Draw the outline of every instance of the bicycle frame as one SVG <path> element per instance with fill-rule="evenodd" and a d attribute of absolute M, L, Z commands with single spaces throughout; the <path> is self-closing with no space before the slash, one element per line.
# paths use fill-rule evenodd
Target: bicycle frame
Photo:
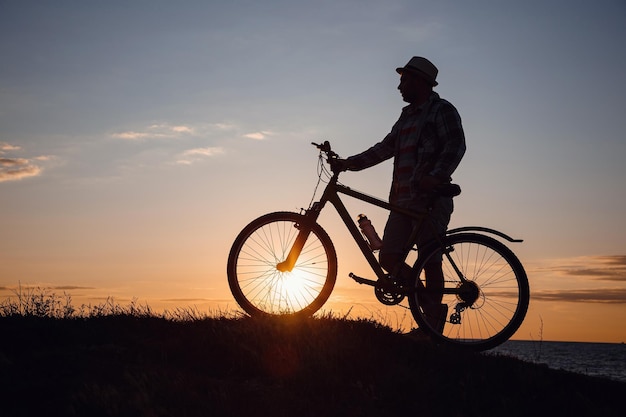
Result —
<path fill-rule="evenodd" d="M 338 173 L 334 173 L 327 185 L 319 201 L 313 203 L 310 209 L 306 210 L 305 216 L 307 224 L 312 224 L 316 223 L 321 211 L 329 201 L 332 204 L 360 249 L 373 271 L 380 280 L 388 276 L 383 270 L 370 248 L 367 241 L 362 235 L 343 202 L 338 194 L 343 194 L 390 211 L 396 211 L 413 218 L 419 222 L 414 229 L 410 242 L 414 240 L 428 213 L 415 212 L 360 192 L 338 183 Z M 285 261 L 278 264 L 277 268 L 282 271 L 289 271 L 293 268 L 310 232 L 310 228 L 305 225 L 301 225 L 300 231 Z M 376 285 L 376 281 L 366 279 L 350 275 L 353 279 L 362 284 Z M 403 259 L 407 258 L 412 246 L 411 244 L 404 250 Z"/>
<path fill-rule="evenodd" d="M 330 179 L 319 201 L 313 203 L 309 209 L 305 210 L 305 223 L 300 225 L 299 232 L 291 249 L 285 261 L 278 263 L 277 269 L 283 272 L 292 270 L 310 233 L 310 227 L 305 227 L 316 223 L 319 216 L 326 203 L 330 202 L 334 207 L 378 279 L 380 281 L 388 276 L 383 270 L 370 248 L 368 243 L 361 233 L 340 197 L 343 194 L 358 200 L 377 206 L 386 210 L 398 212 L 415 219 L 417 223 L 402 253 L 402 259 L 406 259 L 412 249 L 418 233 L 420 229 L 428 219 L 428 212 L 416 212 L 390 203 L 375 197 L 360 192 L 338 183 L 338 172 L 334 172 Z M 475 226 L 470 226 L 448 230 L 446 235 L 469 231 L 493 234 L 511 242 L 522 242 L 522 239 L 514 239 L 503 233 L 493 229 Z M 466 282 L 465 278 L 443 246 L 441 239 L 437 237 L 425 246 L 438 244 L 442 249 L 443 255 L 447 257 L 458 276 L 461 282 Z M 350 277 L 360 284 L 377 285 L 377 281 L 366 279 L 350 273 Z"/>

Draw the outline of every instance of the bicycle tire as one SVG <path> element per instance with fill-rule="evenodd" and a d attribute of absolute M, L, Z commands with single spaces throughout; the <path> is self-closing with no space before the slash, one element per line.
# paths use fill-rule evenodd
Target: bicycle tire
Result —
<path fill-rule="evenodd" d="M 448 307 L 443 325 L 435 319 L 429 319 L 424 306 L 428 307 L 425 302 L 420 305 L 419 290 L 409 296 L 409 303 L 412 314 L 419 326 L 428 333 L 435 342 L 472 351 L 482 351 L 494 348 L 507 340 L 518 330 L 524 319 L 529 305 L 530 293 L 528 279 L 522 264 L 513 252 L 501 242 L 489 236 L 472 233 L 451 234 L 443 238 L 443 245 L 437 244 L 426 248 L 413 267 L 414 285 L 425 284 L 424 266 L 431 260 L 441 257 L 441 247 L 445 248 L 460 271 L 470 283 L 461 288 L 462 283 L 447 257 L 443 255 L 444 290 L 437 295 L 443 298 L 441 304 Z M 463 294 L 452 293 L 457 289 L 463 289 Z"/>
<path fill-rule="evenodd" d="M 328 299 L 335 285 L 337 273 L 337 255 L 331 239 L 318 223 L 312 225 L 310 234 L 293 270 L 289 272 L 280 272 L 276 265 L 286 259 L 305 217 L 301 214 L 290 212 L 273 212 L 255 219 L 244 228 L 235 239 L 230 251 L 227 266 L 228 283 L 233 296 L 241 308 L 251 316 L 265 315 L 276 316 L 290 315 L 299 316 L 309 316 L 315 313 Z"/>

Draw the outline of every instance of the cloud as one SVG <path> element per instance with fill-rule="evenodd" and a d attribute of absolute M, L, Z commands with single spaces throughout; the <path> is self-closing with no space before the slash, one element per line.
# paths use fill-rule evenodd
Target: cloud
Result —
<path fill-rule="evenodd" d="M 272 134 L 272 132 L 266 131 L 259 131 L 261 132 L 256 132 L 245 134 L 243 136 L 250 139 L 259 140 L 263 140 L 268 136 Z"/>
<path fill-rule="evenodd" d="M 223 153 L 223 149 L 219 147 L 206 147 L 204 148 L 197 148 L 188 150 L 184 152 L 183 151 L 183 155 L 188 156 L 196 156 L 194 155 L 203 156 L 208 156 L 208 157 Z"/>
<path fill-rule="evenodd" d="M 608 268 L 604 269 L 600 268 L 587 268 L 585 269 L 579 269 L 564 271 L 565 275 L 574 276 L 590 277 L 592 279 L 596 280 L 611 281 L 626 282 L 626 270 L 623 268 Z"/>
<path fill-rule="evenodd" d="M 112 137 L 117 139 L 130 140 L 137 140 L 144 139 L 150 136 L 148 133 L 142 132 L 126 131 L 128 132 L 124 132 L 112 134 Z"/>
<path fill-rule="evenodd" d="M 6 153 L 8 151 L 14 151 L 19 150 L 22 148 L 21 147 L 9 144 L 4 142 L 0 142 L 0 155 L 2 155 Z"/>
<path fill-rule="evenodd" d="M 20 180 L 25 178 L 37 176 L 41 174 L 42 168 L 36 165 L 32 164 L 30 160 L 23 158 L 0 158 L 0 182 Z"/>
<path fill-rule="evenodd" d="M 626 282 L 626 255 L 616 255 L 610 256 L 607 255 L 603 256 L 597 256 L 578 258 L 573 261 L 573 265 L 555 268 L 555 271 L 559 272 L 566 276 L 587 277 L 594 280 L 620 282 Z"/>
<path fill-rule="evenodd" d="M 174 126 L 170 128 L 172 129 L 171 130 L 178 133 L 182 133 L 193 134 L 194 132 L 192 128 L 185 126 Z"/>
<path fill-rule="evenodd" d="M 23 150 L 20 146 L 14 145 L 4 142 L 0 142 L 0 182 L 15 181 L 26 178 L 39 176 L 44 171 L 40 164 L 54 159 L 56 157 L 49 155 L 42 155 L 31 158 L 12 156 L 8 156 L 9 153 Z"/>
<path fill-rule="evenodd" d="M 188 126 L 184 125 L 155 124 L 148 126 L 148 128 L 153 131 L 160 132 L 165 135 L 174 134 L 182 134 L 180 133 L 189 134 L 194 134 L 194 129 Z"/>
<path fill-rule="evenodd" d="M 621 304 L 626 304 L 626 288 L 622 286 L 626 281 L 626 255 L 602 255 L 600 256 L 588 256 L 563 259 L 550 260 L 547 267 L 534 269 L 531 275 L 544 276 L 544 284 L 548 282 L 559 287 L 532 289 L 531 300 L 588 303 Z M 601 283 L 605 284 L 601 287 L 593 287 Z"/>
<path fill-rule="evenodd" d="M 41 155 L 43 156 L 38 156 L 33 158 L 34 160 L 41 161 L 50 161 L 54 159 L 55 159 L 55 157 L 50 155 Z"/>
<path fill-rule="evenodd" d="M 602 289 L 577 289 L 555 290 L 545 290 L 533 291 L 530 299 L 539 301 L 562 302 L 602 303 L 607 304 L 626 304 L 626 288 L 604 288 Z"/>
<path fill-rule="evenodd" d="M 190 165 L 202 159 L 211 157 L 222 154 L 224 153 L 224 149 L 220 147 L 201 147 L 187 150 L 181 153 L 177 161 L 175 161 L 179 164 L 186 165 Z"/>
<path fill-rule="evenodd" d="M 96 288 L 94 287 L 77 286 L 69 285 L 60 285 L 62 286 L 57 286 L 51 287 L 51 289 L 58 290 L 91 290 Z"/>
<path fill-rule="evenodd" d="M 234 130 L 238 127 L 236 125 L 229 123 L 213 123 L 215 124 L 211 124 L 211 126 L 218 130 L 226 131 L 227 130 Z"/>
<path fill-rule="evenodd" d="M 111 134 L 112 138 L 133 141 L 156 139 L 177 139 L 186 136 L 195 134 L 195 129 L 189 126 L 183 125 L 157 124 L 152 124 L 139 131 L 130 130 Z"/>
<path fill-rule="evenodd" d="M 19 166 L 26 165 L 28 164 L 28 160 L 23 158 L 0 158 L 0 166 L 6 167 Z"/>
<path fill-rule="evenodd" d="M 110 137 L 130 142 L 157 142 L 162 154 L 175 155 L 174 157 L 168 158 L 170 163 L 181 165 L 192 165 L 198 162 L 226 153 L 223 147 L 210 145 L 206 147 L 206 143 L 237 141 L 242 137 L 258 141 L 262 141 L 275 133 L 270 131 L 262 129 L 248 133 L 240 125 L 229 122 L 221 123 L 174 124 L 166 123 L 154 123 L 141 128 L 116 132 L 109 135 Z M 167 142 L 164 140 L 176 140 Z"/>
<path fill-rule="evenodd" d="M 218 132 L 233 132 L 246 138 L 256 140 L 263 140 L 275 133 L 267 130 L 261 130 L 243 134 L 237 132 L 242 130 L 241 126 L 231 123 L 219 123 L 201 124 L 192 126 L 188 125 L 180 124 L 156 123 L 137 130 L 130 130 L 113 133 L 110 135 L 112 138 L 131 141 L 137 141 L 161 139 L 180 139 L 186 137 L 200 137 L 214 134 Z"/>
<path fill-rule="evenodd" d="M 592 257 L 592 258 L 597 260 L 606 264 L 615 265 L 622 266 L 620 267 L 626 268 L 626 255 L 614 255 L 612 256 L 598 256 Z"/>
<path fill-rule="evenodd" d="M 24 291 L 43 290 L 64 290 L 87 289 L 95 289 L 95 287 L 80 286 L 72 285 L 64 285 L 52 286 L 37 284 L 24 284 L 20 282 L 19 284 L 11 286 L 0 287 L 0 290 L 10 290 L 16 292 Z"/>

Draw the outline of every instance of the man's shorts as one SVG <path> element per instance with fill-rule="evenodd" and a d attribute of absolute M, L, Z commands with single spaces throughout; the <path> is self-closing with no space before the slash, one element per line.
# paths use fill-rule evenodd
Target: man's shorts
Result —
<path fill-rule="evenodd" d="M 383 247 L 381 248 L 379 256 L 385 254 L 402 254 L 405 247 L 415 226 L 419 221 L 397 212 L 391 212 L 385 226 L 383 237 Z M 416 240 L 417 248 L 435 238 L 433 231 L 441 236 L 446 232 L 453 210 L 453 198 L 439 197 L 433 205 L 429 215 L 434 228 L 429 226 L 426 219 Z M 407 206 L 410 209 L 417 211 L 426 211 L 427 205 L 423 202 L 418 201 Z"/>

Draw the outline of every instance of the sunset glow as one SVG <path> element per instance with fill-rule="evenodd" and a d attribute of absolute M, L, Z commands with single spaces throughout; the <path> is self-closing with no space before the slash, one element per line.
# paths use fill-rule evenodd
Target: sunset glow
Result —
<path fill-rule="evenodd" d="M 136 300 L 158 311 L 190 307 L 209 312 L 241 312 L 228 284 L 226 266 L 232 244 L 245 226 L 263 214 L 278 211 L 299 212 L 310 205 L 317 183 L 317 151 L 309 142 L 328 140 L 342 157 L 358 153 L 384 138 L 403 107 L 395 69 L 414 55 L 428 56 L 440 69 L 436 91 L 459 109 L 467 139 L 467 153 L 453 178 L 461 187 L 450 227 L 483 226 L 496 229 L 524 242 L 507 244 L 523 262 L 530 282 L 530 308 L 515 338 L 626 343 L 626 211 L 624 115 L 626 108 L 626 47 L 626 7 L 622 1 L 603 0 L 583 5 L 561 0 L 542 2 L 505 2 L 325 1 L 203 2 L 80 2 L 1 2 L 0 15 L 0 302 L 24 289 L 42 288 L 70 296 L 75 304 L 96 304 L 111 299 L 123 304 Z M 327 206 L 318 220 L 337 250 L 337 283 L 321 311 L 349 317 L 369 317 L 406 330 L 415 325 L 406 306 L 387 307 L 377 302 L 372 289 L 350 280 L 349 273 L 374 279 L 373 273 L 333 209 Z M 327 260 L 315 259 L 315 246 L 308 247 L 294 270 L 281 272 L 276 266 L 285 259 L 288 242 L 282 242 L 281 252 L 265 270 L 274 285 L 260 290 L 252 278 L 244 285 L 251 297 L 272 299 L 281 309 L 296 310 L 321 292 Z M 382 199 L 389 195 L 391 162 L 362 171 L 342 174 L 341 183 Z M 382 235 L 388 213 L 359 202 L 345 201 L 351 214 L 365 213 Z M 239 274 L 258 273 L 251 247 L 241 262 Z"/>

